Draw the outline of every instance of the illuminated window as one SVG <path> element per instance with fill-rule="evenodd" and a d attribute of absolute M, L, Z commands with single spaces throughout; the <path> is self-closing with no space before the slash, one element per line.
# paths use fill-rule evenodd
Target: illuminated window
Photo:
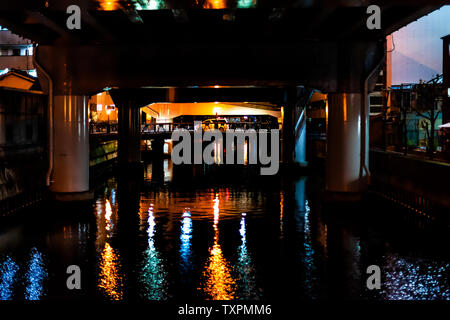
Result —
<path fill-rule="evenodd" d="M 28 70 L 28 74 L 34 77 L 37 77 L 37 73 L 36 69 L 31 69 L 33 70 Z"/>

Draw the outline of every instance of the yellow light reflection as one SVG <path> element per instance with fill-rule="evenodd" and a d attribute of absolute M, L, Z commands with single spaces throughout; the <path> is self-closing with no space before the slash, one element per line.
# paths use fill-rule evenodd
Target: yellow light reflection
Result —
<path fill-rule="evenodd" d="M 217 164 L 223 164 L 223 144 L 222 140 L 215 140 L 214 143 L 214 163 Z"/>
<path fill-rule="evenodd" d="M 283 234 L 283 223 L 284 205 L 284 195 L 281 191 L 280 196 L 280 235 L 282 238 Z"/>
<path fill-rule="evenodd" d="M 97 226 L 98 226 L 96 243 L 97 247 L 101 252 L 99 258 L 99 264 L 98 286 L 105 295 L 112 300 L 121 300 L 123 296 L 123 277 L 120 271 L 120 257 L 118 251 L 112 248 L 108 241 L 114 228 L 113 219 L 114 219 L 115 197 L 112 192 L 111 198 L 112 196 L 113 206 L 108 198 L 104 199 L 104 206 L 99 202 L 96 207 L 97 211 Z"/>
<path fill-rule="evenodd" d="M 110 231 L 111 229 L 111 222 L 112 210 L 111 205 L 108 199 L 106 199 L 105 208 L 105 215 L 106 227 L 105 227 L 107 231 Z"/>
<path fill-rule="evenodd" d="M 202 273 L 206 278 L 205 284 L 203 291 L 213 300 L 230 300 L 235 298 L 235 279 L 231 275 L 231 266 L 224 258 L 220 245 L 216 241 L 209 251 L 210 255 L 208 260 L 206 270 Z"/>
<path fill-rule="evenodd" d="M 217 193 L 213 201 L 214 205 L 213 204 L 214 218 L 214 229 L 216 232 L 218 221 L 219 223 L 219 205 L 220 201 L 218 197 L 218 195 Z"/>
<path fill-rule="evenodd" d="M 117 10 L 120 8 L 120 5 L 118 0 L 100 0 L 99 3 L 101 9 L 106 11 Z"/>
<path fill-rule="evenodd" d="M 244 164 L 247 165 L 248 163 L 248 144 L 247 140 L 245 140 L 244 147 L 243 146 L 244 158 Z"/>
<path fill-rule="evenodd" d="M 120 268 L 120 264 L 118 261 L 118 255 L 112 247 L 106 242 L 102 253 L 101 254 L 99 281 L 99 287 L 113 300 L 121 300 L 123 296 L 123 284 L 122 277 L 119 270 Z"/>
<path fill-rule="evenodd" d="M 202 274 L 204 280 L 202 291 L 208 295 L 211 300 L 230 300 L 236 298 L 235 292 L 236 290 L 236 281 L 231 274 L 232 268 L 228 261 L 224 258 L 222 250 L 219 244 L 219 232 L 218 225 L 220 213 L 219 210 L 219 203 L 220 203 L 217 193 L 213 201 L 214 219 L 214 244 L 209 250 L 209 255 L 205 269 Z"/>
<path fill-rule="evenodd" d="M 344 121 L 347 121 L 347 97 L 345 93 L 343 95 L 343 111 Z"/>
<path fill-rule="evenodd" d="M 224 0 L 206 0 L 203 6 L 204 9 L 225 9 L 226 7 L 226 1 Z"/>

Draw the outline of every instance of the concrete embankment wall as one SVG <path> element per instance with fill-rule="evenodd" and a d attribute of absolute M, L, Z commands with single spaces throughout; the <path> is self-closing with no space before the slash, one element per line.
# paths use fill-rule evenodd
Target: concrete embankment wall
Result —
<path fill-rule="evenodd" d="M 6 162 L 0 162 L 0 216 L 6 216 L 24 208 L 36 205 L 47 197 L 47 189 L 45 185 L 45 178 L 48 162 L 42 153 L 35 155 L 26 154 L 28 155 L 19 158 L 15 157 Z M 90 142 L 90 165 L 92 177 L 99 176 L 109 170 L 109 164 L 117 158 L 117 140 L 110 140 L 104 141 L 93 139 Z"/>
<path fill-rule="evenodd" d="M 450 210 L 450 164 L 443 163 L 410 157 L 395 153 L 376 150 L 370 150 L 370 168 L 372 175 L 372 183 L 380 187 L 389 186 L 424 197 L 439 206 Z"/>
<path fill-rule="evenodd" d="M 34 205 L 41 201 L 45 195 L 45 169 L 46 161 L 40 157 L 29 156 L 23 159 L 16 159 L 0 165 L 0 216 L 9 214 L 26 207 Z"/>

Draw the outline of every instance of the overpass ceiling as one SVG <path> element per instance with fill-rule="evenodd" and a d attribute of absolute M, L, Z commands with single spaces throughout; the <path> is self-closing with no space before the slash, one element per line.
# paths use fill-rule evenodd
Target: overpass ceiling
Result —
<path fill-rule="evenodd" d="M 446 4 L 448 0 L 384 0 L 378 1 L 360 0 L 188 0 L 24 0 L 1 0 L 0 5 L 0 23 L 18 34 L 41 44 L 52 44 L 57 41 L 63 42 L 89 44 L 110 43 L 145 43 L 149 44 L 170 42 L 185 43 L 258 43 L 310 41 L 357 39 L 373 39 L 380 38 L 429 13 Z M 82 30 L 67 30 L 66 25 L 67 14 L 65 9 L 71 4 L 78 4 L 82 9 Z M 367 13 L 366 9 L 369 4 L 378 4 L 382 11 L 382 30 L 368 30 L 366 26 Z"/>

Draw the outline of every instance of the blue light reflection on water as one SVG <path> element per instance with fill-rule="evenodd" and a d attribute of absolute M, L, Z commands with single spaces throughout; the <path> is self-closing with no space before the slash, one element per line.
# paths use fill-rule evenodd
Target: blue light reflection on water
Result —
<path fill-rule="evenodd" d="M 148 216 L 147 220 L 148 226 L 147 230 L 148 240 L 148 246 L 143 255 L 143 263 L 139 281 L 143 284 L 142 297 L 149 300 L 166 300 L 168 297 L 168 284 L 167 280 L 168 276 L 167 272 L 165 268 L 164 261 L 161 257 L 155 245 L 155 241 L 154 237 L 156 232 L 156 223 L 152 204 L 148 210 Z"/>
<path fill-rule="evenodd" d="M 247 240 L 246 217 L 246 213 L 243 213 L 241 218 L 240 225 L 239 233 L 241 237 L 241 244 L 238 248 L 238 260 L 236 264 L 235 269 L 238 274 L 239 284 L 240 284 L 239 289 L 238 298 L 245 300 L 257 300 L 261 298 L 261 294 L 262 290 L 257 285 L 257 279 L 254 265 L 250 254 L 247 247 Z"/>
<path fill-rule="evenodd" d="M 44 260 L 43 256 L 36 248 L 32 248 L 30 255 L 30 260 L 28 266 L 28 270 L 26 274 L 26 278 L 27 284 L 25 291 L 25 300 L 39 300 L 43 294 L 43 283 L 48 275 L 45 269 Z"/>
<path fill-rule="evenodd" d="M 317 289 L 317 285 L 315 253 L 311 231 L 311 210 L 305 194 L 306 186 L 306 179 L 302 178 L 295 184 L 295 195 L 297 207 L 296 217 L 297 225 L 297 229 L 300 234 L 303 234 L 303 250 L 301 259 L 305 272 L 304 279 L 305 292 L 309 298 L 314 299 L 318 297 Z"/>
<path fill-rule="evenodd" d="M 11 300 L 13 295 L 13 287 L 16 277 L 16 275 L 19 269 L 18 265 L 14 262 L 12 258 L 7 255 L 5 259 L 0 265 L 0 300 Z"/>
<path fill-rule="evenodd" d="M 175 192 L 165 189 L 144 193 L 140 203 L 140 225 L 136 260 L 131 261 L 132 268 L 122 268 L 119 252 L 128 248 L 115 245 L 122 240 L 116 207 L 120 202 L 119 194 L 102 192 L 92 210 L 93 222 L 85 222 L 89 228 L 78 228 L 80 221 L 58 222 L 50 228 L 45 220 L 39 227 L 42 237 L 23 232 L 26 245 L 11 246 L 6 240 L 25 241 L 19 236 L 0 237 L 0 299 L 58 299 L 61 294 L 54 279 L 46 276 L 68 267 L 61 263 L 61 257 L 75 259 L 90 259 L 89 263 L 104 271 L 99 278 L 106 279 L 105 287 L 109 289 L 109 297 L 120 300 L 129 293 L 126 280 L 138 275 L 138 291 L 143 299 L 162 300 L 194 296 L 200 286 L 201 297 L 246 300 L 263 299 L 278 294 L 277 289 L 295 290 L 299 298 L 326 298 L 335 293 L 345 298 L 450 300 L 449 277 L 450 266 L 446 253 L 435 255 L 423 254 L 421 250 L 409 245 L 402 246 L 395 238 L 382 239 L 374 245 L 370 233 L 351 224 L 342 226 L 339 218 L 323 218 L 314 197 L 305 195 L 305 180 L 295 183 L 295 193 L 290 189 L 268 193 L 225 189 Z M 366 294 L 364 276 L 367 261 L 379 264 L 383 273 L 382 291 L 375 296 Z M 80 232 L 79 237 L 69 237 L 59 246 L 40 240 L 56 232 L 65 235 L 66 228 Z M 67 248 L 73 241 L 97 248 L 97 253 L 91 256 L 84 251 L 68 254 Z M 284 274 L 282 285 L 269 283 L 265 268 L 272 268 Z M 267 250 L 268 237 L 272 242 L 281 241 L 289 251 Z M 343 286 L 334 291 L 328 280 L 330 275 L 338 277 L 336 283 Z M 97 298 L 98 283 L 87 296 Z M 327 245 L 332 258 L 325 260 Z M 350 290 L 346 287 L 350 283 L 357 284 Z M 343 270 L 330 273 L 335 266 Z M 282 222 L 283 237 L 278 237 L 281 226 Z M 89 234 L 89 230 L 97 230 L 97 234 Z M 265 218 L 271 219 L 274 223 L 266 223 Z M 210 235 L 214 230 L 214 240 Z"/>
<path fill-rule="evenodd" d="M 185 276 L 190 272 L 191 272 L 193 268 L 192 255 L 191 242 L 193 230 L 192 222 L 191 213 L 189 209 L 185 209 L 182 216 L 180 239 L 181 242 L 180 249 L 181 264 L 182 272 Z M 186 277 L 182 277 L 183 282 L 188 279 Z"/>
<path fill-rule="evenodd" d="M 391 253 L 386 258 L 386 265 L 382 270 L 385 275 L 383 281 L 381 291 L 384 298 L 388 300 L 450 300 L 450 288 L 448 284 L 450 283 L 450 264 L 428 261 L 423 259 L 419 261 L 411 258 L 399 256 Z"/>

